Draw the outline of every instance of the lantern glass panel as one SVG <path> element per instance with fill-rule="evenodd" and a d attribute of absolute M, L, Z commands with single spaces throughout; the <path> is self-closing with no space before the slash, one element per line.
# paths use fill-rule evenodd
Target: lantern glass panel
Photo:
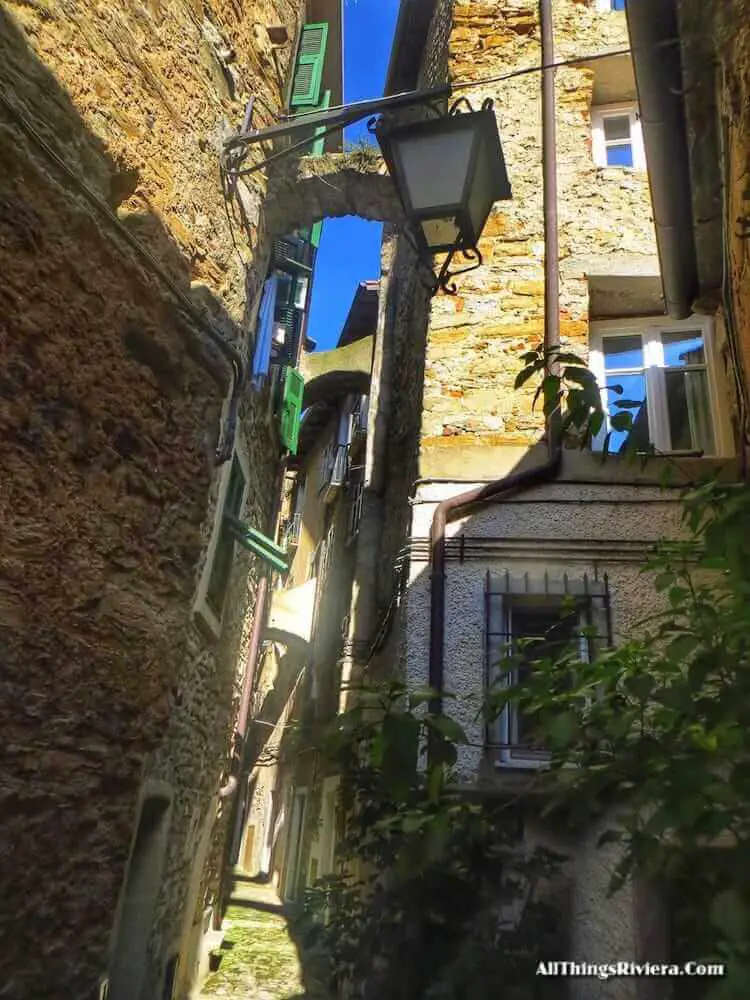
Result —
<path fill-rule="evenodd" d="M 462 200 L 467 180 L 475 134 L 471 129 L 437 131 L 434 135 L 421 133 L 414 136 L 394 138 L 394 156 L 399 161 L 407 189 L 405 194 L 412 211 L 416 213 L 451 205 L 458 206 Z"/>
<path fill-rule="evenodd" d="M 460 233 L 459 228 L 454 217 L 449 218 L 440 218 L 422 221 L 421 225 L 428 247 L 432 248 L 434 247 L 451 246 L 458 240 Z"/>
<path fill-rule="evenodd" d="M 474 241 L 478 240 L 487 218 L 494 202 L 497 198 L 497 175 L 500 165 L 492 159 L 493 153 L 488 142 L 483 140 L 480 146 L 468 199 L 468 214 L 472 231 L 471 235 Z"/>

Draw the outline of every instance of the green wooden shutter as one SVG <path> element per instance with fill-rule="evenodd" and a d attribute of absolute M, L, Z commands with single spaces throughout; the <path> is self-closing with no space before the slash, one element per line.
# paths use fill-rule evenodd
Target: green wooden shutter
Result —
<path fill-rule="evenodd" d="M 291 100 L 291 108 L 317 106 L 319 101 L 328 32 L 328 23 L 323 22 L 303 25 L 293 84 Z"/>
<path fill-rule="evenodd" d="M 323 224 L 323 220 L 319 220 L 311 227 L 309 240 L 310 244 L 317 249 L 319 248 Z"/>
<path fill-rule="evenodd" d="M 287 367 L 285 371 L 285 380 L 280 419 L 280 432 L 282 441 L 292 455 L 297 452 L 304 386 L 304 378 L 295 368 Z"/>
<path fill-rule="evenodd" d="M 325 148 L 325 126 L 320 126 L 314 133 L 315 137 L 311 145 L 310 155 L 319 156 L 324 154 Z M 329 108 L 330 104 L 331 92 L 326 90 L 321 101 L 316 110 L 324 110 Z"/>
<path fill-rule="evenodd" d="M 277 545 L 274 541 L 245 523 L 235 518 L 227 518 L 228 529 L 239 544 L 265 561 L 281 572 L 287 572 L 289 567 L 289 560 L 286 550 Z"/>

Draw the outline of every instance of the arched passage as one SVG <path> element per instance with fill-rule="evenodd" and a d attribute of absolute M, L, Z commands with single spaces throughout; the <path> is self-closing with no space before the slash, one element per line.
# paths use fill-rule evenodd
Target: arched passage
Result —
<path fill-rule="evenodd" d="M 373 151 L 333 154 L 317 157 L 288 158 L 278 161 L 269 173 L 264 212 L 264 218 L 267 234 L 274 239 L 295 229 L 308 227 L 320 219 L 354 215 L 366 220 L 389 223 L 401 228 L 405 221 L 403 209 L 395 187 L 382 159 L 373 146 Z"/>

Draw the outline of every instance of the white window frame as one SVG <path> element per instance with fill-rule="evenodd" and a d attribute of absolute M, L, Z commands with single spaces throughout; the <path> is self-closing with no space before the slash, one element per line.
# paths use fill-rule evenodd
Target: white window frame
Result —
<path fill-rule="evenodd" d="M 207 593 L 214 560 L 220 534 L 225 502 L 229 484 L 234 456 L 238 458 L 245 480 L 241 506 L 241 511 L 246 507 L 251 479 L 249 462 L 247 452 L 238 429 L 236 436 L 232 457 L 221 467 L 219 483 L 212 530 L 201 575 L 199 580 L 193 607 L 193 614 L 200 616 L 215 637 L 220 637 L 222 629 L 222 618 L 216 615 L 207 602 Z M 226 419 L 226 413 L 222 413 L 222 419 Z"/>
<path fill-rule="evenodd" d="M 686 320 L 670 321 L 663 317 L 637 318 L 625 320 L 599 321 L 590 323 L 589 338 L 590 345 L 589 366 L 597 380 L 606 410 L 608 399 L 604 392 L 606 378 L 604 362 L 603 341 L 606 337 L 640 335 L 643 343 L 650 442 L 661 454 L 682 454 L 671 449 L 670 432 L 663 373 L 665 369 L 661 334 L 676 333 L 699 329 L 704 339 L 709 402 L 714 439 L 715 454 L 703 456 L 711 458 L 732 455 L 731 433 L 723 414 L 719 387 L 717 347 L 713 321 L 707 317 L 695 315 Z M 607 426 L 594 441 L 595 450 L 601 450 Z"/>
<path fill-rule="evenodd" d="M 645 171 L 647 167 L 639 110 L 635 101 L 621 104 L 596 106 L 591 109 L 592 151 L 594 162 L 597 167 L 612 170 L 634 170 Z M 628 116 L 630 120 L 631 141 L 633 156 L 633 167 L 611 165 L 607 164 L 607 147 L 604 128 L 604 122 L 606 118 Z"/>

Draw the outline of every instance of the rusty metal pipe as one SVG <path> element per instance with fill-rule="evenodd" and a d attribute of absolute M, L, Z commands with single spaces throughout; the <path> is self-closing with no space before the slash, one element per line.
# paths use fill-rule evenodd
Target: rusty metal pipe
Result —
<path fill-rule="evenodd" d="M 562 453 L 559 435 L 559 413 L 546 422 L 549 457 L 545 462 L 534 468 L 511 474 L 439 503 L 434 513 L 431 528 L 431 582 L 430 613 L 429 684 L 436 693 L 429 705 L 431 713 L 440 714 L 443 708 L 445 620 L 445 532 L 447 524 L 464 516 L 477 506 L 500 501 L 511 494 L 555 478 L 561 464 Z M 542 41 L 542 141 L 545 248 L 545 325 L 544 344 L 547 355 L 560 345 L 559 300 L 559 237 L 557 203 L 557 148 L 555 114 L 555 93 L 554 44 L 551 0 L 540 0 L 540 18 Z M 548 359 L 548 371 L 555 371 L 555 361 Z"/>

